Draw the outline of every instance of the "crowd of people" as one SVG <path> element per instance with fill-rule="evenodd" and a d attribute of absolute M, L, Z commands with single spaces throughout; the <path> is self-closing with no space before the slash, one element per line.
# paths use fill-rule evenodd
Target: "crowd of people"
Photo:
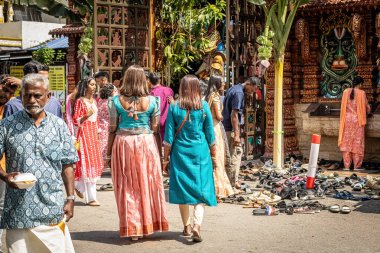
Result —
<path fill-rule="evenodd" d="M 155 232 L 169 231 L 169 226 L 163 182 L 163 174 L 170 176 L 169 203 L 178 204 L 183 224 L 183 235 L 192 237 L 193 242 L 202 242 L 201 227 L 206 206 L 216 206 L 219 199 L 233 195 L 241 187 L 238 178 L 242 154 L 240 127 L 245 95 L 253 96 L 260 84 L 258 77 L 250 77 L 244 82 L 233 86 L 224 93 L 223 76 L 213 74 L 209 79 L 207 89 L 201 89 L 200 79 L 193 75 L 186 75 L 180 81 L 178 98 L 174 99 L 174 94 L 171 88 L 163 86 L 157 73 L 146 73 L 142 67 L 135 65 L 129 67 L 125 72 L 121 87 L 116 87 L 109 83 L 107 72 L 97 72 L 95 76 L 81 80 L 66 100 L 66 114 L 63 120 L 60 102 L 49 92 L 48 67 L 32 60 L 24 66 L 24 79 L 4 76 L 0 77 L 0 115 L 3 119 L 0 124 L 0 152 L 5 155 L 1 161 L 0 178 L 0 208 L 2 212 L 1 227 L 7 230 L 6 240 L 8 252 L 74 252 L 66 223 L 73 215 L 75 194 L 89 206 L 99 206 L 96 184 L 105 168 L 111 168 L 112 184 L 106 186 L 114 191 L 118 211 L 120 236 L 135 240 Z M 346 90 L 343 97 L 347 108 L 342 119 L 346 124 L 340 135 L 346 135 L 350 129 L 350 113 L 366 113 L 366 100 L 361 91 L 356 88 Z M 36 186 L 22 191 L 14 181 L 15 176 L 26 172 L 34 174 L 37 180 Z M 345 155 L 346 167 L 352 158 L 357 168 L 363 157 L 346 143 L 347 137 L 339 144 Z M 15 97 L 17 86 L 21 86 L 21 96 Z M 63 185 L 66 191 L 66 203 L 64 198 Z"/>
<path fill-rule="evenodd" d="M 159 231 L 169 230 L 163 182 L 163 172 L 170 176 L 169 203 L 178 204 L 184 226 L 183 235 L 192 237 L 194 242 L 202 241 L 200 230 L 203 219 L 205 206 L 216 206 L 219 198 L 234 194 L 234 187 L 238 189 L 238 182 L 230 183 L 237 161 L 235 147 L 239 134 L 238 128 L 245 92 L 253 93 L 259 83 L 251 79 L 239 85 L 240 89 L 228 94 L 223 104 L 221 95 L 224 89 L 223 78 L 218 75 L 211 76 L 207 89 L 202 92 L 199 78 L 188 74 L 180 81 L 179 94 L 175 100 L 173 90 L 160 84 L 160 76 L 156 73 L 147 73 L 138 65 L 130 66 L 125 73 L 121 87 L 117 88 L 109 84 L 107 72 L 97 72 L 95 76 L 81 80 L 67 97 L 64 117 L 60 103 L 49 91 L 48 68 L 34 60 L 24 65 L 24 76 L 22 80 L 8 76 L 1 76 L 0 107 L 2 120 L 0 126 L 0 151 L 5 154 L 2 160 L 0 199 L 4 198 L 1 226 L 7 230 L 6 242 L 9 252 L 27 252 L 32 248 L 41 252 L 49 252 L 56 242 L 69 253 L 73 248 L 69 235 L 67 226 L 63 225 L 72 218 L 75 196 L 83 199 L 87 206 L 100 206 L 96 193 L 96 184 L 105 168 L 111 168 L 113 184 L 107 186 L 114 190 L 119 216 L 120 236 L 137 240 L 141 237 Z M 28 190 L 21 190 L 13 180 L 21 173 L 32 173 L 37 179 L 36 185 Z M 229 125 L 222 126 L 224 108 L 233 114 Z M 231 130 L 233 124 L 236 143 L 228 144 L 229 137 L 223 129 Z M 18 87 L 22 87 L 20 96 L 15 96 Z M 63 185 L 66 190 L 66 202 L 64 203 Z M 193 205 L 193 221 L 189 212 Z M 229 162 L 229 150 L 234 152 Z M 57 238 L 52 245 L 51 237 Z"/>

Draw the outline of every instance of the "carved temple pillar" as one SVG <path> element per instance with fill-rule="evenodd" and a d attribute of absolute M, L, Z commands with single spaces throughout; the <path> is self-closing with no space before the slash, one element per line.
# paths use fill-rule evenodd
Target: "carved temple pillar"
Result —
<path fill-rule="evenodd" d="M 69 36 L 68 41 L 69 41 L 69 45 L 67 55 L 68 70 L 67 71 L 67 81 L 68 93 L 71 93 L 74 89 L 77 82 L 79 81 L 80 77 L 78 79 L 78 72 L 80 74 L 80 70 L 78 71 L 79 66 L 77 64 L 77 56 L 78 44 L 76 36 Z"/>
<path fill-rule="evenodd" d="M 373 102 L 374 98 L 373 94 L 374 92 L 372 84 L 373 80 L 373 75 L 374 67 L 370 57 L 371 53 L 370 51 L 372 47 L 373 40 L 373 36 L 371 20 L 371 14 L 361 14 L 355 13 L 352 18 L 352 25 L 353 37 L 355 44 L 356 52 L 359 62 L 358 66 L 356 68 L 357 74 L 364 78 L 364 83 L 362 89 L 366 92 L 367 98 L 369 102 Z"/>
<path fill-rule="evenodd" d="M 377 50 L 378 51 L 373 53 L 378 56 L 380 53 L 380 12 L 376 14 L 375 23 L 375 32 L 378 39 Z M 380 62 L 378 62 L 377 65 L 377 92 L 378 98 L 377 96 L 377 101 L 380 102 Z"/>
<path fill-rule="evenodd" d="M 307 50 L 308 52 L 306 59 L 303 56 L 303 88 L 300 93 L 301 93 L 301 103 L 309 103 L 318 102 L 318 99 L 320 87 L 320 76 L 321 78 L 320 64 L 318 59 L 319 57 L 317 52 L 319 52 L 319 38 L 318 23 L 317 18 L 313 17 L 307 20 L 309 20 L 305 26 L 307 26 L 307 32 L 305 36 L 308 40 L 305 40 L 305 44 L 310 44 L 304 46 L 302 50 Z"/>

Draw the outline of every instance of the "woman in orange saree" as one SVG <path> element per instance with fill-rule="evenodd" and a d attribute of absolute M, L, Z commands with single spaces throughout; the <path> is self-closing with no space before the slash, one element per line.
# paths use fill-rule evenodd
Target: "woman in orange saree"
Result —
<path fill-rule="evenodd" d="M 355 172 L 356 171 L 364 170 L 361 168 L 364 156 L 365 134 L 364 132 L 366 123 L 366 117 L 370 110 L 369 104 L 368 104 L 365 92 L 359 88 L 364 82 L 362 77 L 358 76 L 353 79 L 353 88 L 349 88 L 344 91 L 343 94 L 341 106 L 340 123 L 338 143 L 339 149 L 343 152 L 344 170 L 349 170 L 352 162 L 353 162 Z"/>

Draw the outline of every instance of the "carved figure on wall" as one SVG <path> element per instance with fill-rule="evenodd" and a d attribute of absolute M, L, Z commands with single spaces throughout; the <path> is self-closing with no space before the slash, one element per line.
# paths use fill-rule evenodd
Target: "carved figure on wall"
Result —
<path fill-rule="evenodd" d="M 112 40 L 112 45 L 115 46 L 121 46 L 121 42 L 120 38 L 121 40 L 122 30 L 120 29 L 115 29 L 114 31 L 113 29 Z"/>
<path fill-rule="evenodd" d="M 308 21 L 307 23 L 305 19 L 299 19 L 296 23 L 295 28 L 295 32 L 296 38 L 301 45 L 301 55 L 304 62 L 308 62 L 310 58 L 310 45 L 309 38 L 310 40 L 309 30 L 309 26 Z"/>
<path fill-rule="evenodd" d="M 99 28 L 98 31 L 97 41 L 98 45 L 107 45 L 108 43 L 108 29 L 106 28 Z"/>
<path fill-rule="evenodd" d="M 107 7 L 99 6 L 97 10 L 97 22 L 100 23 L 108 23 L 108 12 Z"/>
<path fill-rule="evenodd" d="M 108 66 L 108 59 L 109 55 L 108 50 L 104 50 L 100 49 L 98 51 L 98 65 L 99 67 L 104 66 Z"/>
<path fill-rule="evenodd" d="M 321 84 L 321 92 L 323 97 L 328 98 L 341 98 L 344 89 L 348 87 L 352 87 L 352 81 L 356 73 L 355 69 L 358 63 L 357 57 L 355 53 L 355 44 L 352 36 L 351 25 L 349 17 L 341 13 L 335 13 L 327 18 L 326 20 L 321 20 L 320 28 L 322 32 L 320 43 L 322 50 L 322 58 L 321 65 L 323 78 L 324 78 Z"/>
<path fill-rule="evenodd" d="M 367 49 L 366 36 L 367 32 L 366 31 L 366 27 L 365 20 L 362 16 L 358 14 L 354 14 L 352 18 L 352 23 L 351 21 L 352 26 L 353 36 L 355 41 L 356 47 L 356 53 L 359 59 L 363 59 L 367 56 L 367 52 L 366 47 Z"/>
<path fill-rule="evenodd" d="M 121 67 L 122 59 L 122 51 L 120 50 L 116 50 L 112 51 L 112 66 L 115 67 Z"/>
<path fill-rule="evenodd" d="M 376 34 L 378 38 L 378 43 L 377 47 L 380 51 L 380 14 L 379 12 L 376 16 L 375 24 L 376 30 Z"/>
<path fill-rule="evenodd" d="M 122 9 L 118 7 L 114 8 L 112 10 L 111 18 L 111 22 L 114 24 L 121 24 L 122 20 Z"/>

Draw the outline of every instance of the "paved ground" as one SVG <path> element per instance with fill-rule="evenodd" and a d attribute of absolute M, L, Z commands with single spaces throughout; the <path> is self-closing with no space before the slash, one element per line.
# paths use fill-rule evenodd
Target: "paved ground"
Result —
<path fill-rule="evenodd" d="M 320 201 L 326 204 L 347 204 L 353 208 L 353 212 L 347 215 L 330 213 L 326 211 L 316 214 L 297 214 L 290 216 L 283 214 L 276 216 L 255 216 L 251 214 L 252 209 L 243 209 L 240 205 L 222 204 L 214 208 L 207 208 L 202 229 L 203 243 L 194 244 L 186 238 L 181 236 L 182 226 L 177 205 L 167 204 L 171 232 L 154 234 L 137 242 L 132 242 L 127 238 L 118 238 L 118 217 L 113 192 L 98 192 L 98 198 L 103 206 L 97 207 L 89 207 L 78 201 L 75 210 L 75 217 L 69 224 L 75 248 L 78 253 L 120 253 L 137 252 L 142 253 L 147 252 L 151 253 L 160 252 L 168 253 L 175 252 L 197 252 L 218 253 L 227 252 L 231 253 L 240 252 L 330 252 L 380 252 L 379 230 L 380 224 L 380 200 L 374 200 L 360 203 L 352 201 L 341 201 L 333 199 L 327 199 Z M 98 184 L 109 183 L 111 178 L 103 178 Z"/>

